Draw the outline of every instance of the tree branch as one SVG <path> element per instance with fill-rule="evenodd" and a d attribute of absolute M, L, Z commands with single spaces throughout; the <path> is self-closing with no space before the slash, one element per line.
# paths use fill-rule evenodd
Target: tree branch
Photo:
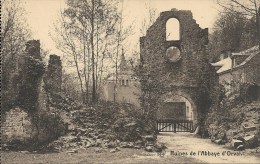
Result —
<path fill-rule="evenodd" d="M 249 8 L 244 5 L 240 3 L 236 0 L 232 0 L 230 1 L 238 5 L 245 10 L 250 13 L 255 15 L 254 11 L 256 10 Z"/>

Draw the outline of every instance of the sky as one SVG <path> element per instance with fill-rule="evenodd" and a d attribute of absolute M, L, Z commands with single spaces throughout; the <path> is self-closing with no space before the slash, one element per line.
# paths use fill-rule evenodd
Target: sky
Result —
<path fill-rule="evenodd" d="M 202 28 L 209 28 L 210 32 L 217 15 L 218 15 L 217 6 L 213 0 L 123 0 L 123 11 L 124 27 L 132 24 L 134 25 L 133 34 L 128 38 L 127 43 L 130 46 L 127 46 L 127 53 L 130 54 L 132 50 L 136 49 L 137 44 L 138 46 L 139 39 L 142 35 L 140 33 L 141 21 L 147 17 L 147 11 L 144 3 L 150 3 L 152 8 L 156 8 L 158 12 L 166 11 L 174 8 L 186 10 L 191 10 L 194 18 L 200 26 Z M 42 48 L 48 50 L 52 54 L 62 55 L 60 51 L 56 48 L 55 43 L 51 38 L 49 34 L 54 32 L 53 25 L 58 18 L 60 12 L 66 5 L 64 0 L 22 0 L 25 2 L 24 5 L 26 12 L 26 17 L 29 26 L 32 31 L 32 38 L 35 39 L 40 40 Z"/>

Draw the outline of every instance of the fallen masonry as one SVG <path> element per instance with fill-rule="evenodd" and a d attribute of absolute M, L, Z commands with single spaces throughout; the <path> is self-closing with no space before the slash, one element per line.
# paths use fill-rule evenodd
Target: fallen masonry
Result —
<path fill-rule="evenodd" d="M 97 111 L 92 107 L 86 108 L 88 107 L 83 107 L 83 109 L 69 112 L 72 120 L 69 126 L 67 134 L 47 145 L 46 149 L 58 151 L 76 150 L 81 149 L 86 149 L 92 147 L 96 147 L 101 148 L 98 150 L 107 149 L 111 149 L 111 153 L 113 153 L 121 148 L 132 148 L 139 149 L 144 147 L 145 139 L 141 137 L 137 140 L 133 141 L 129 141 L 119 140 L 116 135 L 116 133 L 112 130 L 112 126 L 109 126 L 103 123 L 111 123 L 110 118 L 102 117 L 102 118 L 95 113 Z M 99 122 L 98 120 L 104 120 Z M 129 124 L 125 123 L 129 126 Z M 133 126 L 136 124 L 132 124 Z"/>
<path fill-rule="evenodd" d="M 259 123 L 259 119 L 260 103 L 257 101 L 253 101 L 253 102 L 240 105 L 236 106 L 231 109 L 227 109 L 229 110 L 230 115 L 228 119 L 224 119 L 224 117 L 222 116 L 217 115 L 217 113 L 211 113 L 207 119 L 210 120 L 214 117 L 214 119 L 221 119 L 221 118 L 225 121 L 220 122 L 220 124 L 216 125 L 218 121 L 212 122 L 209 126 L 208 131 L 211 138 L 211 141 L 217 144 L 226 144 L 226 146 L 230 147 L 236 150 L 252 149 L 258 147 L 259 145 L 259 130 L 260 126 Z"/>

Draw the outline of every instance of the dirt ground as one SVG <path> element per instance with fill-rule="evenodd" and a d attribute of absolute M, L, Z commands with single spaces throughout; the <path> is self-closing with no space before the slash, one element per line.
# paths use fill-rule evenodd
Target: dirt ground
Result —
<path fill-rule="evenodd" d="M 1 152 L 2 159 L 1 163 L 6 164 L 40 164 L 38 163 L 47 164 L 64 164 L 87 163 L 140 163 L 144 164 L 171 163 L 260 163 L 260 151 L 257 153 L 253 153 L 250 151 L 255 151 L 255 149 L 240 152 L 227 149 L 223 146 L 214 144 L 207 139 L 202 139 L 197 137 L 193 134 L 187 133 L 181 133 L 177 134 L 171 133 L 165 133 L 158 135 L 159 142 L 165 143 L 168 148 L 162 154 L 146 152 L 140 149 L 125 149 L 121 148 L 120 151 L 115 152 L 111 153 L 109 149 L 90 148 L 86 150 L 85 149 L 81 149 L 76 153 L 61 152 L 57 153 L 53 153 L 21 152 L 17 152 L 9 151 Z M 198 151 L 205 151 L 204 153 L 204 154 Z M 225 155 L 221 153 L 226 152 Z"/>
<path fill-rule="evenodd" d="M 106 150 L 102 150 L 101 152 L 96 152 L 95 148 L 91 148 L 86 150 L 81 150 L 77 153 L 73 153 L 71 154 L 66 152 L 54 153 L 41 154 L 25 152 L 2 152 L 2 164 L 60 164 L 76 164 L 83 163 L 81 164 L 90 163 L 129 163 L 155 164 L 160 163 L 201 163 L 201 161 L 192 158 L 184 157 L 161 157 L 156 153 L 149 153 L 142 150 L 130 149 L 122 149 L 118 152 L 112 153 Z"/>
<path fill-rule="evenodd" d="M 224 145 L 218 145 L 213 143 L 208 139 L 204 139 L 200 138 L 194 134 L 190 133 L 177 133 L 179 134 L 171 133 L 164 133 L 159 135 L 158 136 L 158 141 L 163 143 L 167 146 L 166 157 L 169 156 L 178 156 L 191 157 L 202 161 L 208 163 L 260 163 L 260 149 L 256 148 L 257 149 L 248 149 L 244 151 L 235 151 L 231 149 L 229 149 Z"/>

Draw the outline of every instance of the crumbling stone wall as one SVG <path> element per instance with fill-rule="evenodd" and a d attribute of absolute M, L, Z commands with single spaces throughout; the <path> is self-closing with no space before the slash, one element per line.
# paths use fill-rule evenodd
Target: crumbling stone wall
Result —
<path fill-rule="evenodd" d="M 31 119 L 25 111 L 20 108 L 17 107 L 12 109 L 6 113 L 5 121 L 2 125 L 2 139 L 7 142 L 11 142 L 15 140 L 26 142 L 31 139 L 35 136 L 35 127 L 32 123 Z"/>
<path fill-rule="evenodd" d="M 4 105 L 5 109 L 4 108 L 3 116 L 4 116 L 2 121 L 3 125 L 2 129 L 3 135 L 3 141 L 6 142 L 17 141 L 26 142 L 31 139 L 35 137 L 35 122 L 33 122 L 34 117 L 36 116 L 38 104 L 38 96 L 40 92 L 40 88 L 39 88 L 44 72 L 45 67 L 40 55 L 40 44 L 39 40 L 32 40 L 27 42 L 26 47 L 25 54 L 21 54 L 16 63 L 18 68 L 16 72 L 16 78 L 10 79 L 10 83 L 15 87 L 15 89 L 9 88 L 13 92 L 9 93 L 7 92 L 9 95 L 3 103 L 7 103 L 9 105 Z M 13 95 L 14 96 L 13 100 L 8 98 Z"/>
<path fill-rule="evenodd" d="M 167 93 L 177 93 L 184 97 L 188 97 L 192 102 L 194 111 L 192 112 L 197 116 L 194 119 L 195 125 L 199 120 L 201 112 L 200 111 L 203 107 L 202 103 L 207 103 L 208 99 L 202 100 L 202 97 L 207 98 L 206 93 L 201 89 L 209 86 L 212 81 L 210 74 L 210 66 L 207 60 L 208 29 L 201 29 L 193 18 L 191 11 L 173 9 L 169 11 L 162 12 L 155 22 L 147 31 L 146 36 L 140 38 L 140 48 L 142 67 L 145 71 L 145 75 L 148 77 L 148 81 L 160 81 L 157 83 L 162 86 L 160 89 L 161 100 L 157 100 L 163 102 Z M 166 41 L 166 23 L 171 18 L 175 18 L 179 21 L 180 29 L 174 29 L 176 30 L 180 30 L 180 40 L 174 40 Z M 174 62 L 170 61 L 166 54 L 167 49 L 172 46 L 177 47 L 180 51 L 180 60 Z M 150 87 L 150 89 L 158 90 L 158 85 Z M 172 94 L 167 94 L 173 96 Z"/>
<path fill-rule="evenodd" d="M 61 91 L 62 77 L 62 67 L 60 57 L 56 55 L 50 55 L 47 69 L 45 79 L 46 89 L 52 92 L 56 92 L 56 93 Z"/>
<path fill-rule="evenodd" d="M 26 47 L 26 52 L 25 57 L 21 59 L 19 65 L 20 65 L 19 76 L 20 83 L 18 93 L 18 97 L 16 101 L 16 106 L 17 106 L 21 107 L 27 111 L 34 112 L 38 111 L 37 110 L 38 102 L 38 97 L 40 90 L 40 86 L 44 72 L 45 72 L 45 66 L 40 55 L 40 41 L 38 40 L 32 40 L 27 42 Z"/>
<path fill-rule="evenodd" d="M 26 47 L 25 54 L 21 54 L 17 61 L 18 69 L 17 74 L 15 79 L 11 79 L 10 83 L 15 84 L 16 90 L 15 88 L 11 94 L 7 92 L 6 101 L 3 102 L 9 105 L 4 105 L 6 108 L 3 113 L 2 122 L 3 142 L 8 143 L 14 141 L 19 141 L 23 143 L 28 143 L 32 141 L 41 142 L 45 142 L 54 138 L 64 133 L 65 129 L 65 125 L 63 124 L 61 119 L 54 110 L 50 108 L 50 95 L 47 93 L 51 91 L 54 93 L 60 92 L 61 88 L 61 62 L 58 56 L 51 55 L 49 65 L 47 71 L 45 71 L 45 65 L 40 54 L 40 40 L 32 40 L 27 42 Z M 8 100 L 12 95 L 14 95 L 14 99 Z M 44 83 L 43 76 L 45 77 L 47 84 Z M 46 90 L 46 86 L 49 86 L 49 90 Z"/>
<path fill-rule="evenodd" d="M 5 69 L 4 77 L 3 80 L 4 80 L 3 87 L 3 111 L 5 111 L 9 110 L 14 106 L 21 105 L 25 105 L 29 100 L 29 104 L 31 100 L 30 98 L 32 97 L 27 97 L 27 93 L 23 94 L 20 94 L 21 90 L 24 87 L 30 87 L 28 88 L 24 88 L 25 90 L 28 89 L 32 89 L 33 94 L 38 89 L 34 88 L 29 88 L 34 86 L 34 83 L 40 82 L 37 80 L 41 79 L 41 77 L 44 72 L 44 64 L 41 59 L 40 52 L 40 42 L 35 40 L 31 40 L 26 43 L 26 47 L 24 53 L 20 54 L 15 54 L 14 53 L 13 58 L 12 57 L 6 66 L 9 67 Z M 33 77 L 35 78 L 29 78 L 31 77 L 29 76 Z M 24 99 L 24 98 L 28 98 L 29 99 Z"/>

